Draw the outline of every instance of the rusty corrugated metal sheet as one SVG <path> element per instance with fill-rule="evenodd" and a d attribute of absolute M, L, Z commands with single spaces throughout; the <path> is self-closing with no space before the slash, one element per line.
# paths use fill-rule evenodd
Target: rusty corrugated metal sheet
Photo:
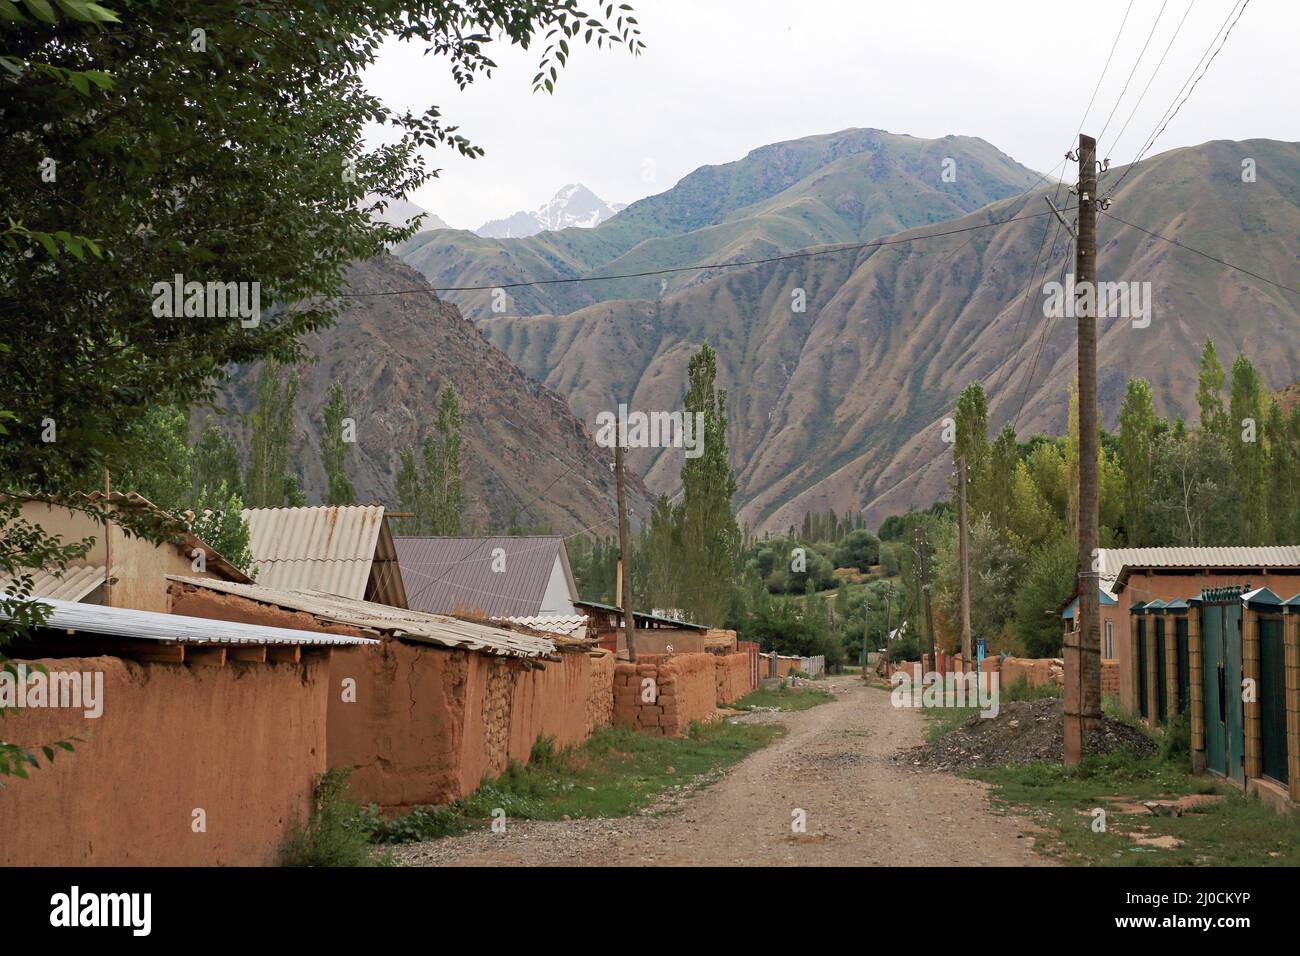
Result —
<path fill-rule="evenodd" d="M 555 642 L 539 635 L 526 634 L 500 627 L 411 610 L 309 590 L 277 588 L 259 584 L 243 584 L 212 579 L 173 575 L 168 575 L 168 580 L 216 591 L 237 595 L 262 603 L 305 612 L 323 619 L 393 636 L 405 640 L 491 654 L 533 658 L 552 656 L 556 651 Z"/>
<path fill-rule="evenodd" d="M 270 587 L 319 591 L 359 600 L 365 597 L 367 584 L 384 523 L 384 509 L 381 505 L 246 509 L 242 515 L 249 525 L 251 552 L 257 572 L 256 582 Z"/>
<path fill-rule="evenodd" d="M 42 572 L 34 575 L 30 597 L 75 602 L 81 601 L 105 581 L 106 567 L 102 565 L 87 565 L 76 567 L 68 567 L 61 576 L 50 572 Z M 0 578 L 0 591 L 10 594 L 15 582 L 12 578 Z"/>
<path fill-rule="evenodd" d="M 445 614 L 464 609 L 478 609 L 489 617 L 528 617 L 538 615 L 557 557 L 569 582 L 569 596 L 572 601 L 574 591 L 561 536 L 502 536 L 488 537 L 398 536 L 394 538 L 409 607 L 429 613 Z M 496 559 L 504 557 L 503 570 L 493 570 L 502 566 Z"/>

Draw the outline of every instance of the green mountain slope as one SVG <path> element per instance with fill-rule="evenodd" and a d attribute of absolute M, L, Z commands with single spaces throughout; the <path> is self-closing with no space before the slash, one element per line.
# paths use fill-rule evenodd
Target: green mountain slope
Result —
<path fill-rule="evenodd" d="M 629 398 L 638 409 L 673 409 L 681 402 L 687 357 L 704 340 L 718 348 L 720 382 L 730 391 L 732 460 L 738 476 L 742 519 L 756 528 L 783 529 L 811 509 L 866 509 L 871 519 L 944 495 L 951 465 L 939 428 L 963 386 L 979 379 L 990 393 L 992 424 L 1015 419 L 1020 432 L 1064 430 L 1075 360 L 1073 320 L 1044 320 L 1042 282 L 1058 276 L 1068 250 L 1063 232 L 1048 256 L 1052 272 L 1029 282 L 1036 255 L 1057 229 L 1042 200 L 1046 188 L 990 205 L 943 225 L 948 230 L 1027 215 L 1034 218 L 953 236 L 733 269 L 655 298 L 602 302 L 565 315 L 495 317 L 480 324 L 486 335 L 527 372 L 561 393 L 589 427 L 596 413 Z M 1160 414 L 1194 417 L 1198 349 L 1207 336 L 1214 339 L 1225 362 L 1244 350 L 1274 389 L 1300 378 L 1300 298 L 1103 217 L 1099 225 L 1099 268 L 1102 279 L 1151 282 L 1155 313 L 1148 329 L 1124 320 L 1102 320 L 1099 333 L 1099 392 L 1104 422 L 1113 427 L 1128 376 L 1150 378 Z M 1300 143 L 1215 141 L 1147 159 L 1122 182 L 1111 213 L 1278 281 L 1294 283 L 1300 258 Z M 679 459 L 642 450 L 629 459 L 655 491 L 675 491 Z M 1256 159 L 1258 181 L 1241 182 L 1242 158 Z M 805 289 L 808 310 L 793 312 L 791 292 Z M 1101 187 L 1120 181 L 1123 169 L 1108 172 Z"/>
<path fill-rule="evenodd" d="M 978 138 L 950 136 L 934 141 L 874 130 L 849 130 L 761 147 L 737 162 L 700 168 L 663 193 L 640 200 L 596 228 L 563 230 L 520 239 L 492 240 L 461 231 L 421 232 L 395 251 L 439 289 L 641 272 L 763 257 L 816 244 L 862 241 L 916 226 L 950 219 L 1030 187 L 1039 177 Z M 709 281 L 710 272 L 701 271 L 629 280 L 546 285 L 510 290 L 504 313 L 512 315 L 563 313 L 611 299 L 650 298 Z M 493 317 L 491 292 L 449 292 L 446 296 L 474 321 Z M 952 181 L 945 181 L 944 168 L 951 158 Z"/>

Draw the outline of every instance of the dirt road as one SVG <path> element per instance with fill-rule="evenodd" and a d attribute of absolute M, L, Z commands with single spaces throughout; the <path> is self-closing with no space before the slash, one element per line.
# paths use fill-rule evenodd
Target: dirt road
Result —
<path fill-rule="evenodd" d="M 399 847 L 395 855 L 405 865 L 758 865 L 956 865 L 1033 866 L 1048 862 L 1034 853 L 1028 824 L 1021 819 L 993 814 L 982 784 L 943 773 L 914 770 L 890 762 L 889 754 L 922 741 L 924 719 L 916 710 L 892 708 L 887 691 L 863 687 L 855 677 L 832 678 L 837 700 L 797 713 L 747 715 L 740 719 L 783 723 L 789 733 L 733 767 L 711 786 L 694 791 L 649 814 L 629 818 L 548 822 L 509 821 L 506 833 L 477 832 L 465 836 Z M 805 814 L 805 832 L 793 832 L 792 824 L 799 809 Z"/>

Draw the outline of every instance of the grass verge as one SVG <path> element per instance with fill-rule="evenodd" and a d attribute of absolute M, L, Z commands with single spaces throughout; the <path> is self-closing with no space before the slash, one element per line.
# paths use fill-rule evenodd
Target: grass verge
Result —
<path fill-rule="evenodd" d="M 627 729 L 600 729 L 581 746 L 556 751 L 549 740 L 536 743 L 527 766 L 513 761 L 501 777 L 484 783 L 472 794 L 446 807 L 417 809 L 393 820 L 381 820 L 374 810 L 368 812 L 374 843 L 394 843 L 429 840 L 488 826 L 495 815 L 515 819 L 552 820 L 626 816 L 646 808 L 667 791 L 703 777 L 705 781 L 785 732 L 780 726 L 753 724 L 729 724 L 724 721 L 705 725 L 693 724 L 686 738 L 660 738 L 641 735 Z"/>
<path fill-rule="evenodd" d="M 791 687 L 784 683 L 777 689 L 757 689 L 731 705 L 736 710 L 759 710 L 802 711 L 835 699 L 832 693 L 815 688 L 805 687 Z"/>

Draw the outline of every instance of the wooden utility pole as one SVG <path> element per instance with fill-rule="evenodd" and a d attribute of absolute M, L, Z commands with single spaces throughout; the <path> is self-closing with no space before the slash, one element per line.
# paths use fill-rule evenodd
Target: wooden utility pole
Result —
<path fill-rule="evenodd" d="M 627 517 L 624 474 L 624 454 L 622 426 L 621 421 L 616 426 L 615 462 L 620 551 L 619 566 L 619 579 L 621 583 L 620 606 L 624 619 L 625 645 L 629 662 L 636 662 L 635 643 L 635 627 L 632 594 L 629 541 L 630 537 Z"/>
<path fill-rule="evenodd" d="M 932 606 L 930 598 L 928 556 L 928 542 L 924 529 L 917 527 L 919 592 L 918 601 L 923 597 L 926 623 L 926 632 L 930 645 L 931 671 L 938 672 L 937 653 L 933 625 Z"/>
<path fill-rule="evenodd" d="M 964 670 L 970 671 L 973 657 L 970 605 L 969 552 L 967 505 L 967 465 L 965 455 L 958 458 L 959 522 L 960 609 L 961 641 Z"/>
<path fill-rule="evenodd" d="M 891 662 L 891 643 L 892 621 L 892 605 L 893 589 L 892 584 L 886 584 L 885 592 L 886 602 L 885 645 L 885 660 L 887 667 Z"/>
<path fill-rule="evenodd" d="M 868 657 L 869 631 L 869 588 L 864 587 L 864 593 L 863 646 L 861 664 L 864 674 L 866 670 Z"/>
<path fill-rule="evenodd" d="M 1099 544 L 1099 513 L 1096 294 L 1096 246 L 1097 180 L 1096 145 L 1094 138 L 1080 134 L 1077 155 L 1079 166 L 1079 196 L 1075 286 L 1083 294 L 1076 299 L 1078 374 L 1079 453 L 1078 578 L 1079 604 L 1075 647 L 1065 646 L 1064 763 L 1075 766 L 1082 759 L 1085 738 L 1099 728 L 1101 716 L 1100 665 L 1099 572 L 1097 567 Z"/>

